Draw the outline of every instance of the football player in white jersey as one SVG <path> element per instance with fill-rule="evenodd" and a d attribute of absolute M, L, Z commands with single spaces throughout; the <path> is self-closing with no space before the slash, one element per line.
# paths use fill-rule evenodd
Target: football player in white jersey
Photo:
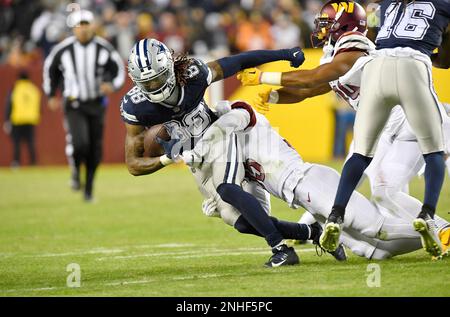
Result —
<path fill-rule="evenodd" d="M 221 117 L 217 122 L 212 124 L 210 131 L 222 129 L 223 133 L 214 132 L 216 138 L 211 138 L 206 132 L 204 142 L 213 139 L 217 142 L 225 136 L 233 134 L 237 135 L 246 170 L 246 181 L 242 187 L 256 197 L 270 214 L 270 204 L 266 191 L 276 197 L 285 201 L 293 208 L 303 207 L 310 212 L 319 223 L 324 224 L 329 212 L 339 180 L 339 174 L 334 170 L 325 166 L 303 162 L 300 156 L 270 125 L 266 118 L 260 114 L 256 114 L 255 126 L 249 131 L 244 130 L 250 118 L 246 119 L 226 102 L 218 106 L 218 113 Z M 377 207 L 359 193 L 355 192 L 348 205 L 348 216 L 345 220 L 341 241 L 356 254 L 371 259 L 383 259 L 417 250 L 421 247 L 420 235 L 414 231 L 409 221 L 398 217 L 386 217 Z M 238 211 L 223 202 L 210 181 L 201 181 L 199 186 L 205 198 L 203 205 L 204 213 L 209 216 L 220 216 L 226 224 L 234 225 L 241 233 L 248 233 L 257 234 L 255 229 L 239 215 Z M 412 212 L 420 210 L 420 203 L 410 207 L 416 209 Z M 235 122 L 234 127 L 223 122 Z M 198 180 L 205 180 L 203 174 Z M 360 214 L 359 210 L 365 210 L 364 214 Z M 236 227 L 236 218 L 239 222 Z"/>
<path fill-rule="evenodd" d="M 284 73 L 282 78 L 283 84 L 301 87 L 301 89 L 284 88 L 277 91 L 267 89 L 259 94 L 256 106 L 263 112 L 269 109 L 268 103 L 296 103 L 306 98 L 328 92 L 332 89 L 357 111 L 359 100 L 359 91 L 362 67 L 370 59 L 369 54 L 376 46 L 365 36 L 366 28 L 366 19 L 364 9 L 354 2 L 347 2 L 347 6 L 342 7 L 342 1 L 337 2 L 332 1 L 324 5 L 316 22 L 317 28 L 313 36 L 324 46 L 324 55 L 321 61 L 322 66 L 312 70 Z M 380 143 L 374 158 L 366 172 L 371 182 L 373 197 L 376 201 L 396 216 L 406 219 L 414 219 L 418 213 L 410 206 L 415 205 L 419 202 L 401 191 L 423 166 L 424 161 L 415 137 L 411 130 L 401 107 L 397 106 L 393 108 L 388 122 L 383 132 Z M 256 69 L 249 69 L 239 75 L 244 85 L 259 83 L 268 83 L 272 77 L 281 77 L 281 73 L 262 73 Z M 450 229 L 443 230 L 446 222 L 441 219 L 437 222 L 443 248 L 447 248 Z M 448 121 L 444 124 L 444 130 L 450 130 L 446 126 L 450 125 Z M 349 30 L 353 32 L 344 32 Z"/>

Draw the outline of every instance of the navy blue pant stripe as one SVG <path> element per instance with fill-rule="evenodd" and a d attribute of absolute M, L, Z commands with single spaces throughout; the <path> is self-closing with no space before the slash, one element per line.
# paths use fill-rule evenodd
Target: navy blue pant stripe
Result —
<path fill-rule="evenodd" d="M 233 176 L 232 181 L 233 185 L 235 183 L 238 167 L 238 151 L 237 140 L 237 136 L 238 135 L 234 134 L 234 140 L 236 152 L 235 159 L 235 167 Z"/>
<path fill-rule="evenodd" d="M 227 157 L 227 163 L 224 178 L 223 183 L 227 183 L 228 176 L 230 171 L 231 163 L 231 159 L 232 147 L 233 143 L 231 139 L 228 146 Z"/>

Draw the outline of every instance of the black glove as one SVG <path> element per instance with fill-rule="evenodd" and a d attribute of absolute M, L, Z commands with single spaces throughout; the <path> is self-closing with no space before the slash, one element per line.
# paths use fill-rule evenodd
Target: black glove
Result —
<path fill-rule="evenodd" d="M 305 58 L 304 54 L 301 48 L 297 47 L 288 49 L 290 57 L 289 58 L 291 67 L 295 67 L 296 68 L 300 66 L 304 63 L 305 59 Z"/>

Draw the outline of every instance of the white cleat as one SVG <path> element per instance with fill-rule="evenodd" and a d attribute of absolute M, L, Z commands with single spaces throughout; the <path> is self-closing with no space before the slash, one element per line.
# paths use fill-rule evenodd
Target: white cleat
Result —
<path fill-rule="evenodd" d="M 413 221 L 414 228 L 421 236 L 421 242 L 424 249 L 427 252 L 435 259 L 440 259 L 443 254 L 443 249 L 439 238 L 436 231 L 436 227 L 433 219 L 428 215 L 423 218 L 420 216 Z"/>
<path fill-rule="evenodd" d="M 337 223 L 331 222 L 327 222 L 324 229 L 319 239 L 320 244 L 322 248 L 329 252 L 335 252 L 339 245 L 339 241 L 341 230 L 341 226 Z"/>

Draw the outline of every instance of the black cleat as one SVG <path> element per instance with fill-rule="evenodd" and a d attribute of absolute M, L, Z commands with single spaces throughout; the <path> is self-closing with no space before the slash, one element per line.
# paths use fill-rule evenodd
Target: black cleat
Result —
<path fill-rule="evenodd" d="M 295 248 L 289 247 L 285 244 L 281 244 L 271 249 L 273 254 L 269 260 L 269 261 L 265 263 L 264 267 L 276 267 L 290 265 L 295 265 L 300 263 L 300 262 L 299 258 L 294 249 Z"/>
<path fill-rule="evenodd" d="M 310 225 L 312 230 L 311 230 L 314 234 L 314 236 L 311 236 L 314 245 L 316 245 L 316 254 L 320 257 L 323 253 L 323 251 L 327 252 L 333 256 L 337 261 L 346 261 L 347 259 L 347 255 L 344 247 L 342 243 L 340 243 L 336 250 L 331 252 L 327 251 L 323 248 L 321 247 L 320 242 L 320 237 L 323 231 L 322 227 L 321 226 L 318 222 L 316 222 Z"/>

